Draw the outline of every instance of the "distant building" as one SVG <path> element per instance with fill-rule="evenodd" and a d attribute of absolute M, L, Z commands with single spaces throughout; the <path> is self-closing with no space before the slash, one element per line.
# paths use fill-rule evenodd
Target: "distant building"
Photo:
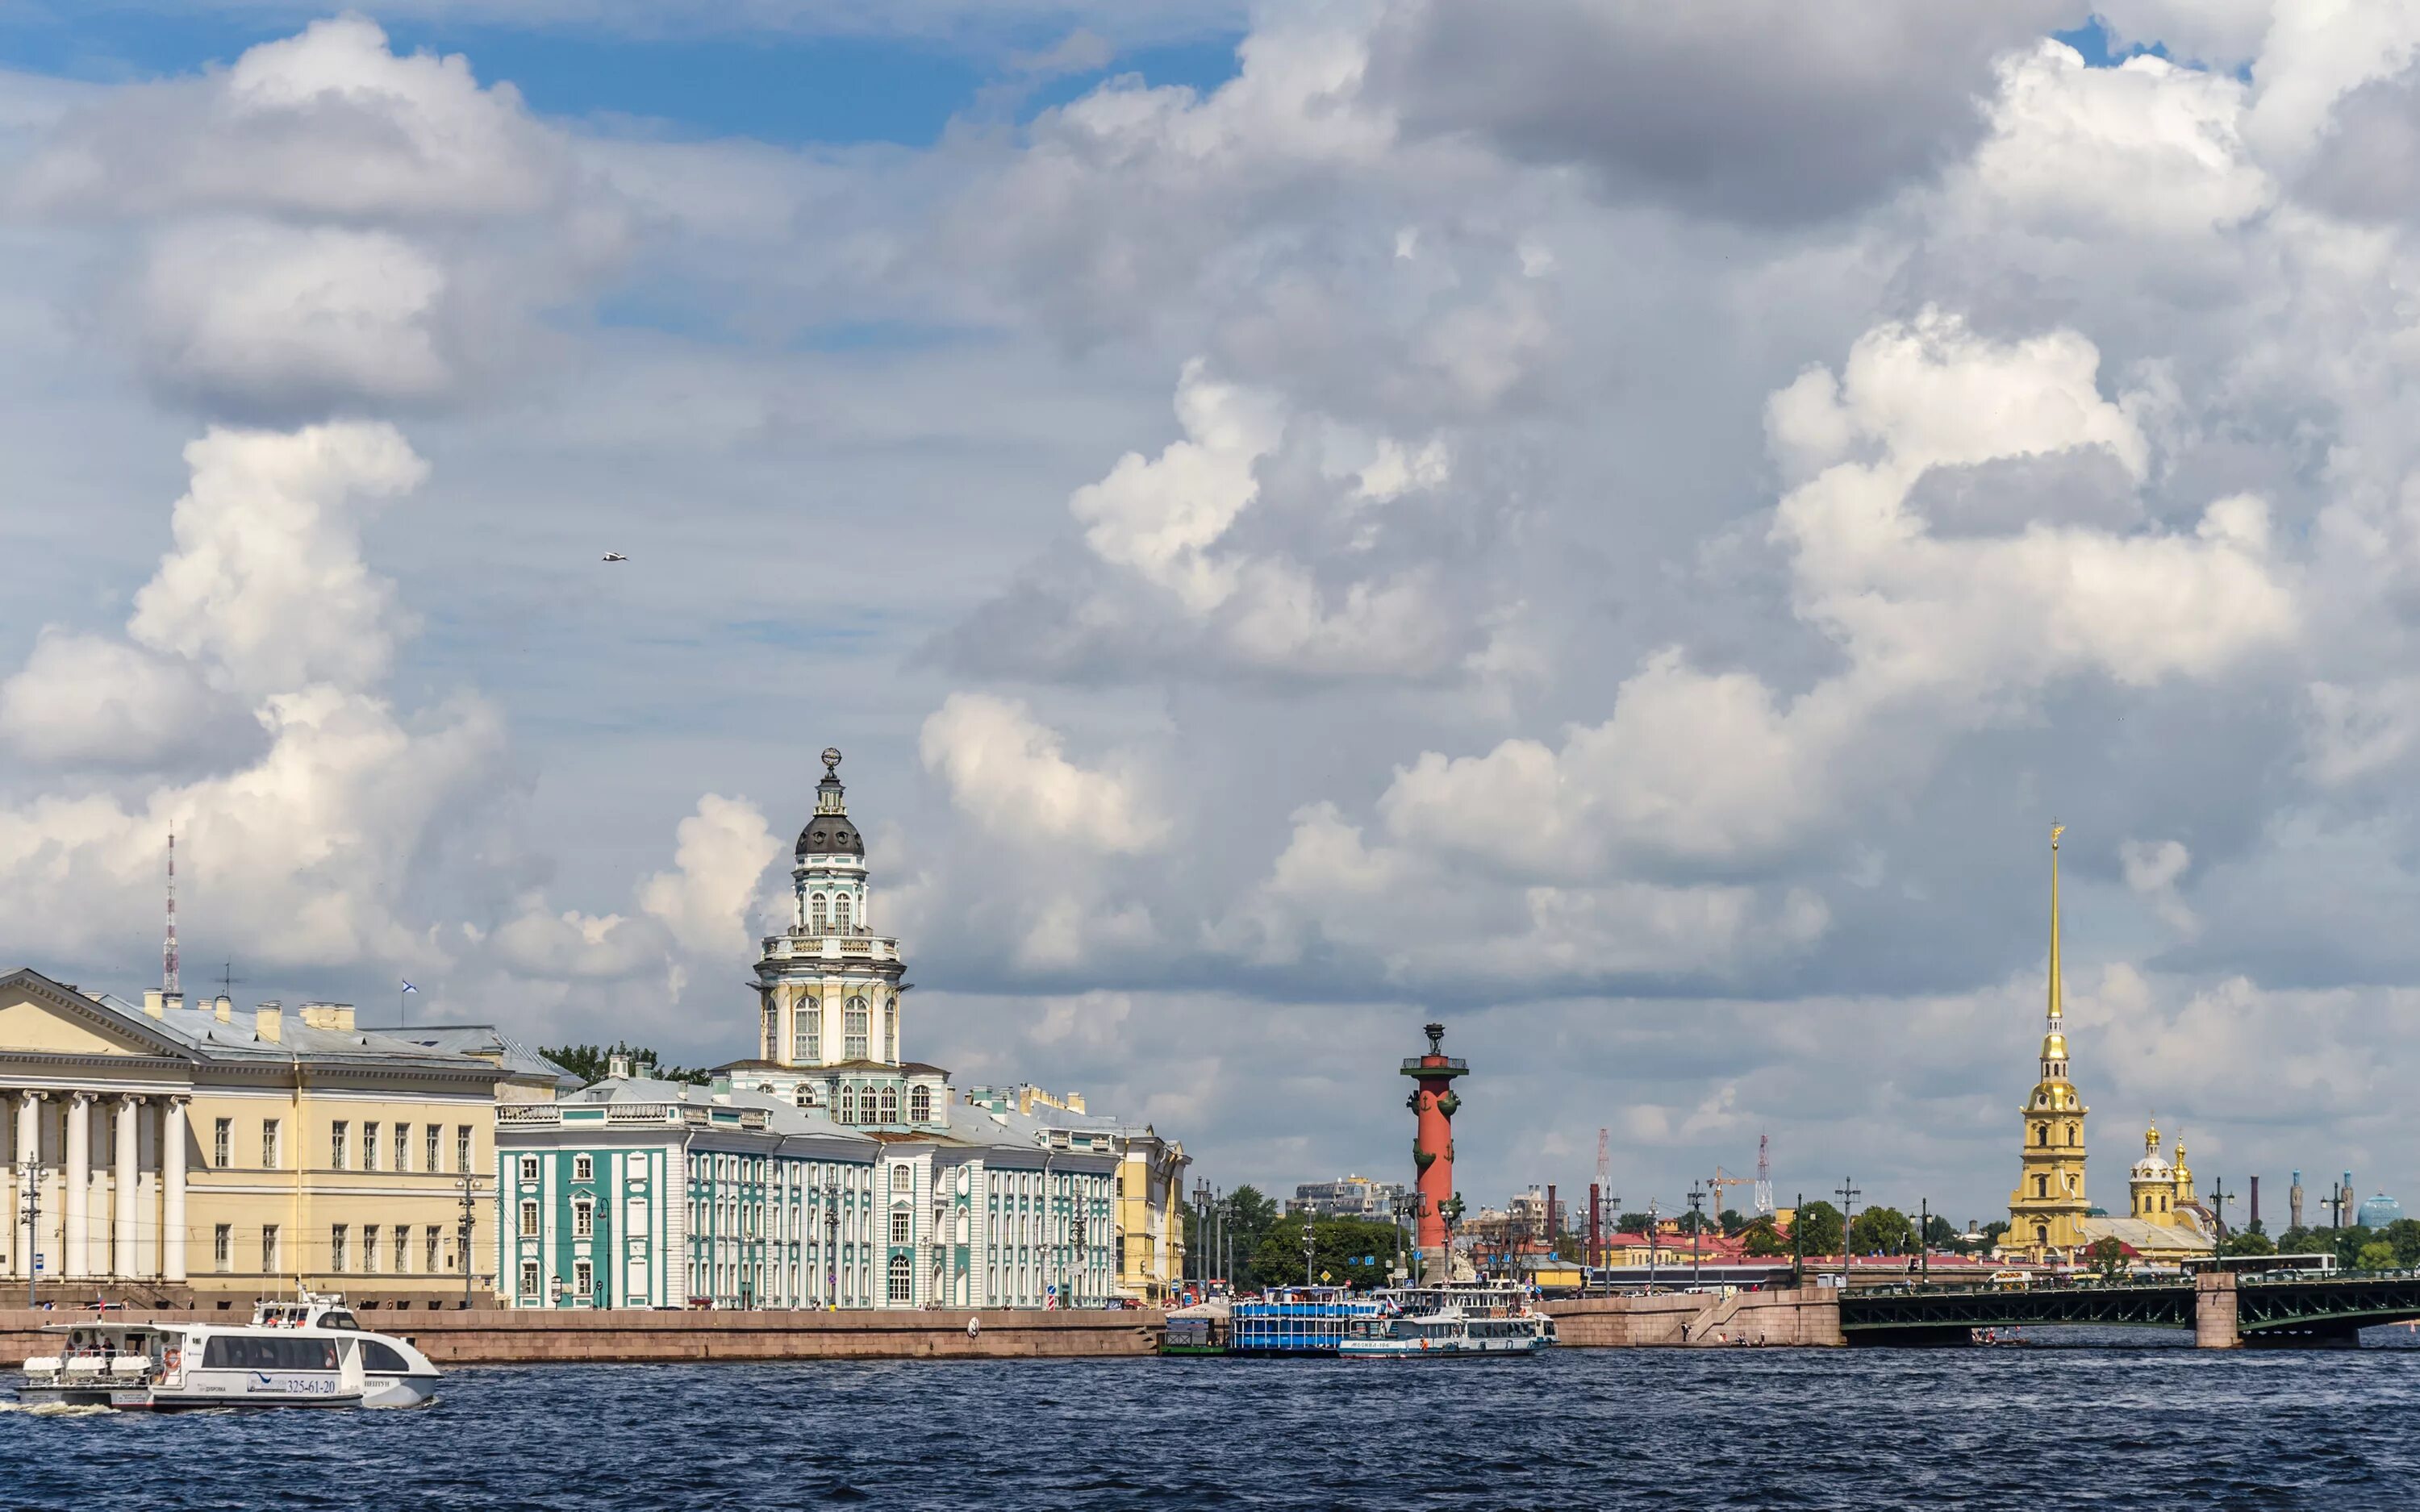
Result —
<path fill-rule="evenodd" d="M 2209 1256 L 2215 1251 L 2216 1217 L 2198 1200 L 2183 1141 L 2177 1142 L 2173 1163 L 2161 1158 L 2159 1132 L 2155 1125 L 2145 1132 L 2145 1154 L 2130 1170 L 2130 1214 L 2122 1219 L 2092 1214 L 2079 1222 L 2083 1242 L 2087 1247 L 2103 1239 L 2116 1238 L 2134 1258 L 2164 1264 Z"/>
<path fill-rule="evenodd" d="M 1187 1273 L 1184 1222 L 1185 1179 L 1190 1161 L 1180 1143 L 1159 1134 L 1152 1124 L 1089 1111 L 1082 1093 L 1054 1094 L 1035 1086 L 1022 1084 L 1005 1088 L 974 1087 L 965 1093 L 969 1105 L 990 1111 L 1011 1110 L 1032 1119 L 1045 1130 L 1051 1148 L 1108 1149 L 1117 1159 L 1115 1216 L 1118 1295 L 1145 1304 L 1164 1303 L 1181 1285 Z"/>
<path fill-rule="evenodd" d="M 2039 1260 L 2071 1256 L 2088 1242 L 2081 1227 L 2091 1209 L 2085 1188 L 2086 1108 L 2069 1076 L 2069 1046 L 2064 1033 L 2057 854 L 2061 826 L 2052 831 L 2052 890 L 2046 1029 L 2040 1052 L 2040 1078 L 2021 1113 L 2023 1138 L 2019 1184 L 2009 1196 L 2009 1227 L 2002 1242 L 2002 1250 Z"/>
<path fill-rule="evenodd" d="M 2376 1230 L 2401 1220 L 2404 1215 L 2398 1202 L 2382 1192 L 2361 1202 L 2358 1208 L 2358 1223 L 2363 1227 Z"/>
<path fill-rule="evenodd" d="M 1297 1184 L 1295 1196 L 1284 1205 L 1289 1215 L 1310 1212 L 1325 1216 L 1354 1216 L 1392 1222 L 1395 1203 L 1405 1192 L 1403 1183 L 1380 1181 L 1349 1173 L 1335 1180 Z"/>

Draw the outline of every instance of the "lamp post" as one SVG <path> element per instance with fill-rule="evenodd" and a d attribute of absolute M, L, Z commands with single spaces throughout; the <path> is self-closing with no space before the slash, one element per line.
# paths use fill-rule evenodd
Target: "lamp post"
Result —
<path fill-rule="evenodd" d="M 1696 1290 L 1700 1285 L 1701 1237 L 1704 1221 L 1703 1214 L 1704 1194 L 1700 1184 L 1693 1181 L 1688 1199 L 1692 1221 L 1692 1288 Z"/>
<path fill-rule="evenodd" d="M 1206 1294 L 1210 1270 L 1215 1260 L 1215 1253 L 1210 1239 L 1209 1222 L 1211 1189 L 1205 1179 L 1198 1179 L 1192 1198 L 1196 1218 L 1195 1245 L 1198 1255 L 1188 1254 L 1188 1261 L 1195 1273 L 1194 1278 L 1203 1281 Z"/>
<path fill-rule="evenodd" d="M 27 1297 L 29 1309 L 36 1305 L 39 1277 L 39 1191 L 40 1170 L 38 1154 L 29 1153 L 23 1159 L 19 1169 L 22 1196 L 20 1218 L 26 1243 L 24 1255 L 28 1289 Z"/>
<path fill-rule="evenodd" d="M 1801 1219 L 1806 1204 L 1802 1191 L 1795 1196 L 1795 1204 L 1792 1210 L 1793 1287 L 1804 1287 L 1805 1251 L 1803 1223 Z"/>
<path fill-rule="evenodd" d="M 1920 1278 L 1929 1282 L 1929 1259 L 1930 1256 L 1929 1225 L 1930 1220 L 1929 1198 L 1920 1199 L 1920 1211 L 1918 1227 Z"/>
<path fill-rule="evenodd" d="M 1649 1269 L 1648 1294 L 1652 1295 L 1656 1287 L 1656 1279 L 1660 1211 L 1656 1199 L 1651 1197 L 1647 1210 L 1648 1227 Z"/>
<path fill-rule="evenodd" d="M 1852 1214 L 1855 1198 L 1862 1195 L 1861 1190 L 1854 1187 L 1851 1178 L 1844 1177 L 1843 1185 L 1835 1191 L 1842 1199 L 1843 1234 L 1841 1241 L 1843 1268 L 1841 1286 L 1844 1298 L 1851 1284 L 1851 1245 L 1849 1232 Z"/>
<path fill-rule="evenodd" d="M 840 1189 L 837 1183 L 827 1182 L 823 1187 L 826 1248 L 824 1257 L 827 1267 L 825 1301 L 828 1308 L 837 1308 L 837 1234 L 840 1222 L 838 1205 Z"/>
<path fill-rule="evenodd" d="M 1305 1287 L 1310 1287 L 1314 1281 L 1313 1271 L 1315 1260 L 1315 1211 L 1307 1205 L 1304 1211 L 1302 1232 L 1302 1244 L 1305 1257 L 1306 1275 Z"/>
<path fill-rule="evenodd" d="M 1070 1301 L 1073 1305 L 1080 1305 L 1080 1285 L 1086 1258 L 1086 1242 L 1087 1227 L 1086 1219 L 1079 1203 L 1073 1216 L 1071 1239 L 1077 1263 Z"/>

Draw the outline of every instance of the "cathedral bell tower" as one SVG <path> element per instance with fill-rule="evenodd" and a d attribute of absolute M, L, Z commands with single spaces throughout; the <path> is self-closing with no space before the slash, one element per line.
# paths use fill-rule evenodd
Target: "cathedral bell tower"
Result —
<path fill-rule="evenodd" d="M 829 747 L 820 755 L 826 772 L 817 785 L 814 810 L 799 836 L 794 854 L 794 916 L 787 931 L 766 938 L 756 972 L 761 1011 L 761 1060 L 770 1066 L 799 1071 L 844 1066 L 893 1067 L 901 1064 L 901 1010 L 904 966 L 896 939 L 874 933 L 863 840 L 848 815 L 844 786 L 836 774 L 842 752 Z"/>
<path fill-rule="evenodd" d="M 2002 1246 L 2040 1258 L 2074 1253 L 2084 1242 L 2080 1225 L 2089 1209 L 2085 1187 L 2086 1109 L 2069 1078 L 2069 1049 L 2064 1031 L 2058 870 L 2058 848 L 2063 826 L 2052 826 L 2052 877 L 2046 1030 L 2040 1056 L 2040 1078 L 2021 1113 L 2024 1142 L 2019 1183 L 2009 1198 L 2010 1229 Z"/>

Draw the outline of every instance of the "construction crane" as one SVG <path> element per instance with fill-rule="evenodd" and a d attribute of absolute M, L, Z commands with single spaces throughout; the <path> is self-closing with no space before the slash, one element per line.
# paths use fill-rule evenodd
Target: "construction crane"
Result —
<path fill-rule="evenodd" d="M 1747 1178 L 1729 1177 L 1719 1165 L 1709 1183 L 1711 1205 L 1717 1217 L 1725 1208 L 1724 1188 L 1752 1184 Z"/>
<path fill-rule="evenodd" d="M 1769 1215 L 1776 1211 L 1770 1175 L 1769 1155 L 1769 1135 L 1761 1133 L 1760 1139 L 1758 1167 L 1754 1196 L 1755 1209 L 1759 1215 Z"/>

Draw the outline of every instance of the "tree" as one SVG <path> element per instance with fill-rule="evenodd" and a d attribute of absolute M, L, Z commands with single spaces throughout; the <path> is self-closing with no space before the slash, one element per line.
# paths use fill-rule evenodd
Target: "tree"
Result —
<path fill-rule="evenodd" d="M 1721 1211 L 1717 1220 L 1724 1235 L 1735 1238 L 1749 1227 L 1751 1220 L 1735 1210 L 1726 1209 Z"/>
<path fill-rule="evenodd" d="M 1623 1211 L 1617 1216 L 1616 1228 L 1618 1232 L 1646 1234 L 1651 1227 L 1649 1214 L 1642 1211 Z"/>
<path fill-rule="evenodd" d="M 1780 1234 L 1775 1222 L 1769 1217 L 1762 1217 L 1752 1223 L 1744 1231 L 1745 1239 L 1744 1253 L 1750 1257 L 1776 1257 L 1791 1255 L 1792 1249 L 1790 1242 Z"/>
<path fill-rule="evenodd" d="M 551 1048 L 541 1048 L 539 1053 L 580 1079 L 584 1086 L 604 1078 L 609 1072 L 613 1057 L 628 1057 L 637 1075 L 694 1085 L 708 1085 L 713 1079 L 712 1072 L 659 1064 L 655 1050 L 618 1041 L 609 1047 L 588 1044 L 571 1044 Z"/>
<path fill-rule="evenodd" d="M 2356 1225 L 2324 1231 L 2326 1246 L 2333 1249 L 2340 1268 L 2349 1270 L 2366 1268 L 2361 1265 L 2360 1258 L 2363 1248 L 2374 1238 L 2366 1227 Z"/>
<path fill-rule="evenodd" d="M 2330 1247 L 2313 1229 L 2304 1226 L 2295 1226 L 2289 1227 L 2276 1238 L 2277 1253 L 2288 1255 L 2325 1253 Z"/>
<path fill-rule="evenodd" d="M 1916 1227 L 1906 1214 L 1894 1208 L 1885 1206 L 1869 1208 L 1856 1215 L 1852 1225 L 1850 1238 L 1853 1250 L 1862 1254 L 1903 1255 L 1913 1253 L 1916 1247 Z"/>
<path fill-rule="evenodd" d="M 1958 1244 L 1962 1237 L 1950 1222 L 1939 1214 L 1932 1214 L 1925 1221 L 1923 1238 L 1926 1244 L 1937 1248 Z"/>
<path fill-rule="evenodd" d="M 1842 1241 L 1842 1216 L 1839 1210 L 1827 1202 L 1820 1200 L 1800 1206 L 1793 1216 L 1792 1234 L 1803 1254 L 1811 1256 L 1838 1254 Z"/>
<path fill-rule="evenodd" d="M 1279 1223 L 1282 1215 L 1280 1204 L 1248 1184 L 1239 1186 L 1226 1198 L 1228 1244 L 1234 1258 L 1236 1286 L 1246 1287 L 1299 1278 L 1299 1251 L 1297 1246 L 1293 1266 L 1264 1276 L 1256 1263 L 1264 1240 Z M 1391 1256 L 1394 1242 L 1390 1237 L 1388 1247 Z"/>
<path fill-rule="evenodd" d="M 1674 1221 L 1683 1234 L 1691 1234 L 1715 1227 L 1714 1222 L 1705 1217 L 1701 1212 L 1694 1211 L 1684 1211 L 1675 1217 Z"/>
<path fill-rule="evenodd" d="M 2381 1235 L 2394 1248 L 2397 1267 L 2410 1268 L 2420 1265 L 2420 1219 L 2398 1219 L 2381 1231 Z"/>
<path fill-rule="evenodd" d="M 2263 1234 L 2246 1229 L 2233 1235 L 2220 1244 L 2219 1251 L 2223 1256 L 2241 1257 L 2273 1256 L 2278 1252 L 2274 1243 Z"/>
<path fill-rule="evenodd" d="M 1384 1284 L 1394 1258 L 1394 1227 L 1388 1222 L 1351 1216 L 1320 1216 L 1313 1219 L 1312 1281 L 1326 1276 L 1325 1284 L 1366 1288 Z M 1251 1253 L 1252 1270 L 1260 1285 L 1300 1284 L 1305 1272 L 1301 1220 L 1297 1214 L 1269 1225 Z"/>
<path fill-rule="evenodd" d="M 2383 1239 L 2374 1239 L 2360 1247 L 2356 1254 L 2357 1269 L 2367 1271 L 2384 1271 L 2396 1268 L 2397 1259 L 2394 1243 Z"/>
<path fill-rule="evenodd" d="M 2128 1261 L 2121 1242 L 2113 1237 L 2105 1237 L 2092 1244 L 2086 1254 L 2092 1271 L 2105 1280 L 2115 1280 L 2123 1276 L 2128 1271 Z"/>
<path fill-rule="evenodd" d="M 1998 1243 L 2010 1229 L 2011 1224 L 2005 1220 L 1995 1220 L 1985 1225 L 1981 1230 L 1982 1247 L 1987 1249 Z"/>

